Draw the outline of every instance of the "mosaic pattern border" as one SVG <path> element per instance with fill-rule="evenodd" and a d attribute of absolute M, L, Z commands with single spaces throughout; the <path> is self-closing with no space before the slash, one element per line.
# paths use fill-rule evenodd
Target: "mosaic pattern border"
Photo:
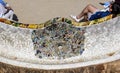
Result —
<path fill-rule="evenodd" d="M 3 23 L 11 25 L 17 27 L 25 28 L 34 29 L 43 28 L 48 26 L 54 23 L 59 22 L 65 22 L 69 24 L 71 24 L 75 26 L 86 26 L 100 23 L 108 20 L 112 18 L 112 15 L 109 15 L 103 18 L 97 19 L 92 21 L 82 22 L 79 23 L 74 21 L 75 20 L 71 20 L 67 18 L 61 17 L 57 17 L 47 21 L 45 23 L 35 24 L 27 24 L 21 23 L 14 21 L 9 20 L 2 18 L 0 18 L 0 22 L 4 22 Z"/>

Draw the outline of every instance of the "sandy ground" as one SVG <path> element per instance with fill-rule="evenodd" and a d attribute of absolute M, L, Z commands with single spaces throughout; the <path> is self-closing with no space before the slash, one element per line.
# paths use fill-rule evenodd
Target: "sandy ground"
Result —
<path fill-rule="evenodd" d="M 108 1 L 110 0 L 4 0 L 9 3 L 9 4 L 14 10 L 14 11 L 17 15 L 19 19 L 19 22 L 28 23 L 41 23 L 46 21 L 50 19 L 58 16 L 63 17 L 68 17 L 69 19 L 69 15 L 72 14 L 76 15 L 80 13 L 83 8 L 88 4 L 92 4 L 98 7 L 98 8 L 102 8 L 102 6 L 98 4 L 100 3 L 98 2 L 103 2 Z"/>

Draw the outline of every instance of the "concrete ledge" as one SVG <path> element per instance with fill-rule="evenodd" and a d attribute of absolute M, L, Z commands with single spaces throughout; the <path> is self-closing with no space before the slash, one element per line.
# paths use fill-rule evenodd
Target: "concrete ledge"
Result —
<path fill-rule="evenodd" d="M 31 32 L 34 31 L 29 29 L 19 28 L 15 27 L 1 23 L 0 26 L 0 42 L 1 40 L 0 49 L 0 62 L 17 66 L 31 68 L 48 70 L 63 69 L 67 69 L 72 68 L 72 69 L 81 67 L 88 66 L 92 65 L 105 63 L 113 61 L 120 59 L 120 47 L 119 49 L 120 42 L 119 44 L 120 38 L 119 39 L 120 30 L 119 32 L 120 24 L 120 17 L 116 17 L 118 18 L 115 18 L 105 22 L 99 24 L 86 27 L 83 27 L 86 29 L 85 34 L 85 51 L 82 55 L 74 57 L 72 57 L 68 59 L 58 60 L 44 59 L 40 59 L 38 58 L 34 55 L 35 53 L 33 46 L 33 44 L 31 38 Z M 79 28 L 83 28 L 81 27 L 76 27 Z"/>

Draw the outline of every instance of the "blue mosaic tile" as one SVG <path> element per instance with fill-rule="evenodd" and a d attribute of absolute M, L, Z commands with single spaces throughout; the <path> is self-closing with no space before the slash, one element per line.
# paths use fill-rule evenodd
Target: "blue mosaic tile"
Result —
<path fill-rule="evenodd" d="M 36 51 L 35 55 L 40 58 L 46 58 L 59 59 L 63 59 L 72 57 L 80 55 L 82 55 L 82 54 L 84 51 L 84 43 L 85 35 L 84 37 L 85 29 L 83 28 L 76 28 L 69 24 L 65 23 L 54 23 L 49 26 L 44 28 L 45 29 L 34 30 L 32 33 L 32 39 L 34 46 L 34 48 Z"/>

